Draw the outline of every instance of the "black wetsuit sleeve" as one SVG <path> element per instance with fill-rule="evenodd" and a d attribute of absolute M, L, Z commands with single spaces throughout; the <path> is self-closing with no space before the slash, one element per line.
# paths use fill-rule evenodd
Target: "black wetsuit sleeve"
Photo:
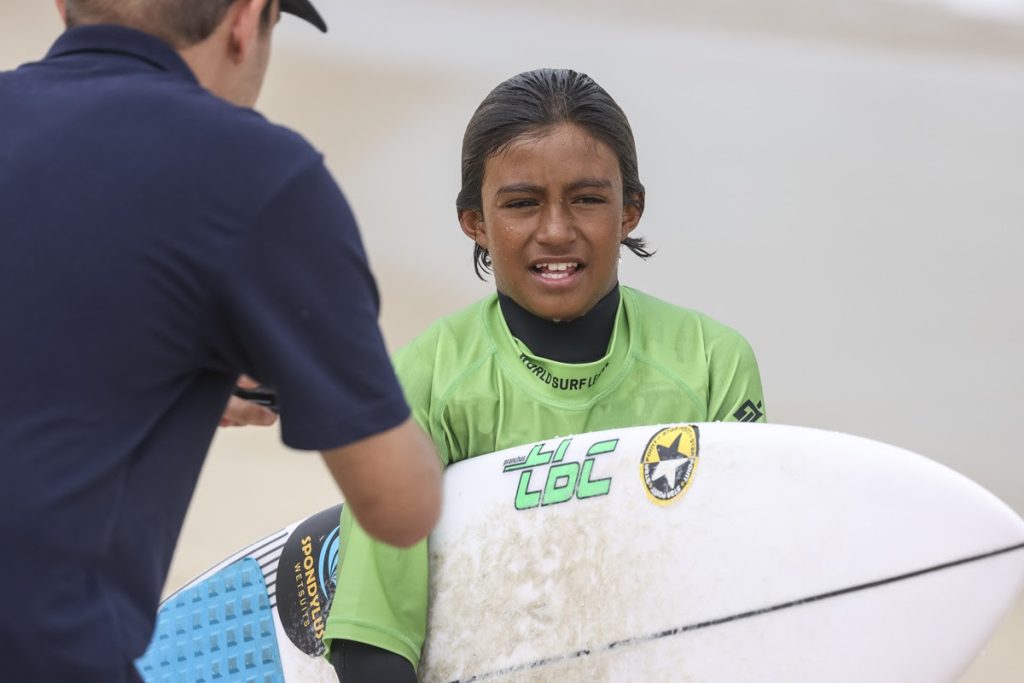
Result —
<path fill-rule="evenodd" d="M 333 640 L 330 660 L 341 683 L 417 683 L 417 676 L 411 662 L 401 655 L 370 645 L 354 641 L 342 640 Z"/>

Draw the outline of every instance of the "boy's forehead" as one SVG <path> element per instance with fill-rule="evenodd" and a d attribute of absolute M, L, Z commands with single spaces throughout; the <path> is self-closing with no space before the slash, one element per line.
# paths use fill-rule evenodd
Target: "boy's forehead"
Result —
<path fill-rule="evenodd" d="M 560 134 L 551 133 L 541 136 L 520 137 L 486 159 L 484 170 L 484 182 L 497 181 L 504 185 L 510 182 L 523 183 L 556 180 L 561 184 L 617 185 L 622 183 L 618 160 L 612 148 L 584 131 L 575 134 L 564 131 Z"/>
<path fill-rule="evenodd" d="M 530 129 L 513 138 L 503 145 L 502 150 L 506 150 L 513 147 L 522 148 L 539 145 L 549 144 L 553 142 L 564 144 L 573 143 L 592 147 L 595 151 L 602 147 L 610 149 L 607 144 L 593 134 L 585 127 L 576 123 L 563 122 L 556 124 Z"/>
<path fill-rule="evenodd" d="M 610 159 L 617 161 L 615 153 L 611 147 L 585 130 L 575 126 L 563 126 L 556 129 L 549 129 L 539 133 L 524 134 L 510 141 L 496 152 L 487 157 L 486 162 L 497 164 L 512 161 L 524 162 L 533 158 L 550 157 L 563 158 L 566 162 L 590 160 L 597 162 Z"/>

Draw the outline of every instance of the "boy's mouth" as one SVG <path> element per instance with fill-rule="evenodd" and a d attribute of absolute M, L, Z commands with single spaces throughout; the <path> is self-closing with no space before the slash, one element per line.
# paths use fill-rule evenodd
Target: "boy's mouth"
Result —
<path fill-rule="evenodd" d="M 531 267 L 534 272 L 539 274 L 541 278 L 552 281 L 565 279 L 573 275 L 582 267 L 578 262 L 570 261 L 561 261 L 559 262 L 548 262 L 537 264 Z"/>

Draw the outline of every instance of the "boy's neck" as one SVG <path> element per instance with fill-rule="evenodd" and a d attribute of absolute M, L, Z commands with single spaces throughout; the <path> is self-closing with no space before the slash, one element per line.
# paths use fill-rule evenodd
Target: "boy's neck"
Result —
<path fill-rule="evenodd" d="M 539 318 L 499 291 L 498 298 L 503 316 L 512 335 L 524 343 L 536 356 L 563 363 L 586 363 L 598 360 L 606 355 L 614 327 L 620 296 L 618 284 L 583 316 L 570 321 L 556 322 Z"/>

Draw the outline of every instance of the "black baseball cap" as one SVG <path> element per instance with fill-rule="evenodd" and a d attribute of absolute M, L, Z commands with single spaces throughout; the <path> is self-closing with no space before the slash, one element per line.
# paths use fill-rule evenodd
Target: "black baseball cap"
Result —
<path fill-rule="evenodd" d="M 327 26 L 323 19 L 314 7 L 309 0 L 281 0 L 280 5 L 280 11 L 284 13 L 289 13 L 305 20 L 317 27 L 322 32 L 327 32 Z"/>

